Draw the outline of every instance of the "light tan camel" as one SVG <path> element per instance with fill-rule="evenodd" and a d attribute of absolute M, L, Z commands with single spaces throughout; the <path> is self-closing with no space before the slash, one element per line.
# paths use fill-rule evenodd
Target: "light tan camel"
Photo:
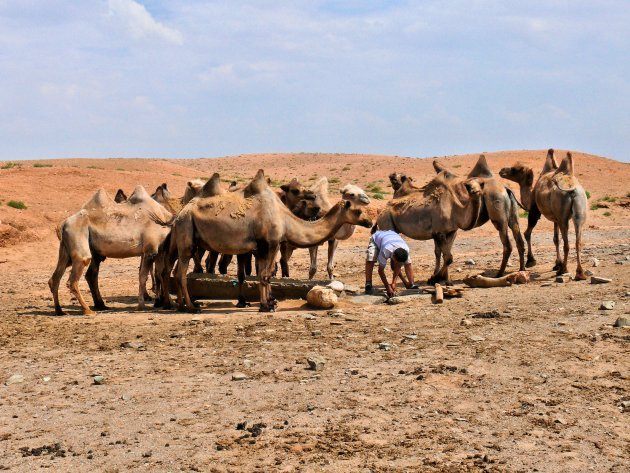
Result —
<path fill-rule="evenodd" d="M 556 249 L 556 263 L 553 269 L 559 274 L 567 273 L 567 263 L 569 248 L 568 232 L 570 219 L 573 221 L 576 235 L 576 243 L 577 267 L 575 277 L 576 281 L 586 279 L 581 263 L 582 232 L 587 216 L 587 199 L 585 191 L 574 174 L 573 161 L 572 155 L 569 151 L 559 166 L 555 162 L 553 149 L 549 149 L 543 169 L 534 186 L 534 174 L 531 168 L 518 163 L 514 166 L 501 169 L 500 176 L 519 184 L 523 206 L 528 210 L 528 226 L 525 232 L 525 236 L 528 246 L 527 267 L 536 265 L 531 246 L 531 234 L 539 219 L 541 214 L 554 223 L 554 235 L 553 239 Z M 564 255 L 561 259 L 559 245 L 559 230 L 562 235 Z"/>
<path fill-rule="evenodd" d="M 177 279 L 187 310 L 195 310 L 187 290 L 186 268 L 196 245 L 221 253 L 238 255 L 239 306 L 246 304 L 242 291 L 245 276 L 241 256 L 256 250 L 260 292 L 260 311 L 273 311 L 277 303 L 271 294 L 270 280 L 280 244 L 285 241 L 295 247 L 305 248 L 319 244 L 331 238 L 343 224 L 349 223 L 370 227 L 372 222 L 364 214 L 362 209 L 354 207 L 349 201 L 342 201 L 332 207 L 326 215 L 314 222 L 307 222 L 296 217 L 282 202 L 278 196 L 269 186 L 263 171 L 259 170 L 252 182 L 241 191 L 217 196 L 195 199 L 188 204 L 175 220 L 169 246 L 169 262 L 163 275 L 168 275 L 169 266 L 176 252 L 178 259 Z M 166 307 L 168 286 L 163 282 Z"/>
<path fill-rule="evenodd" d="M 70 290 L 82 307 L 84 315 L 93 315 L 92 311 L 85 302 L 79 290 L 78 283 L 85 268 L 89 266 L 86 279 L 95 298 L 95 310 L 106 308 L 98 288 L 98 274 L 100 262 L 107 258 L 123 258 L 141 256 L 142 262 L 139 273 L 139 289 L 138 304 L 140 309 L 144 308 L 144 295 L 149 269 L 160 245 L 169 233 L 169 229 L 155 223 L 155 218 L 168 222 L 172 217 L 171 213 L 151 198 L 142 186 L 137 186 L 126 202 L 118 204 L 103 189 L 99 189 L 80 211 L 66 219 L 60 227 L 61 238 L 57 266 L 48 284 L 53 295 L 56 315 L 63 315 L 58 296 L 59 283 L 67 267 L 72 266 L 68 284 Z M 90 264 L 94 258 L 97 264 Z"/>
<path fill-rule="evenodd" d="M 328 179 L 324 176 L 307 189 L 294 178 L 289 184 L 280 186 L 284 193 L 282 200 L 295 215 L 306 220 L 313 220 L 326 213 L 332 206 L 328 197 Z M 334 235 L 334 239 L 328 240 L 328 252 L 327 271 L 329 279 L 333 279 L 334 267 L 334 257 L 339 241 L 349 239 L 354 233 L 356 225 L 346 224 Z M 365 206 L 369 204 L 370 200 L 366 193 L 358 186 L 351 184 L 347 184 L 340 191 L 343 200 L 347 200 L 358 206 Z M 294 248 L 284 244 L 281 250 L 281 269 L 283 277 L 289 277 L 288 261 L 292 255 Z M 318 246 L 309 248 L 310 260 L 309 279 L 313 279 L 317 270 L 317 264 Z"/>
<path fill-rule="evenodd" d="M 446 171 L 442 171 L 421 189 L 411 190 L 405 195 L 392 199 L 378 217 L 375 230 L 392 230 L 418 240 L 434 239 L 436 261 L 434 273 L 428 282 L 431 284 L 442 281 L 449 282 L 448 268 L 452 261 L 451 249 L 458 229 L 469 230 L 477 224 L 482 206 L 482 192 L 483 184 L 474 179 L 464 181 Z M 445 264 L 441 265 L 442 254 Z"/>
<path fill-rule="evenodd" d="M 173 198 L 166 183 L 164 183 L 157 187 L 151 197 L 166 208 L 170 212 L 174 215 L 177 215 L 186 204 L 200 193 L 206 183 L 200 179 L 195 179 L 188 181 L 184 193 L 184 195 L 178 198 Z"/>
<path fill-rule="evenodd" d="M 494 175 L 488 165 L 486 158 L 482 153 L 474 167 L 469 173 L 467 179 L 475 178 L 484 184 L 482 193 L 483 199 L 483 206 L 475 228 L 480 227 L 490 220 L 498 231 L 503 248 L 502 263 L 495 277 L 501 277 L 505 272 L 509 258 L 512 252 L 512 247 L 507 230 L 511 230 L 519 256 L 519 271 L 525 271 L 525 245 L 518 221 L 518 213 L 519 205 L 513 192 L 499 181 Z M 436 172 L 447 170 L 444 166 L 435 161 L 433 163 Z"/>

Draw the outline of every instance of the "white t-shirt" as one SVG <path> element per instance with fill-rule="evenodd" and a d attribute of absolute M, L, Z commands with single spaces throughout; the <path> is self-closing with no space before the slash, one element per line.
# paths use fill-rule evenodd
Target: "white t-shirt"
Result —
<path fill-rule="evenodd" d="M 409 248 L 407 244 L 397 232 L 390 230 L 383 231 L 376 231 L 372 236 L 375 245 L 379 251 L 377 260 L 380 266 L 386 266 L 387 260 L 391 258 L 395 250 L 399 248 L 404 248 L 409 254 Z"/>

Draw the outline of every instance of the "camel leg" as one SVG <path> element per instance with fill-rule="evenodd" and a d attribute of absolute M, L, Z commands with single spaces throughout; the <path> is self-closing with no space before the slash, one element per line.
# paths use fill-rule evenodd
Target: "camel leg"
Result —
<path fill-rule="evenodd" d="M 335 239 L 336 240 L 329 240 L 328 245 L 328 258 L 327 271 L 330 280 L 334 279 L 334 268 L 335 264 L 334 261 L 336 250 L 338 246 L 339 241 Z"/>
<path fill-rule="evenodd" d="M 569 247 L 568 228 L 568 222 L 566 221 L 559 225 L 563 241 L 563 258 L 561 266 L 557 272 L 558 275 L 564 274 L 568 272 L 567 262 L 568 262 Z"/>
<path fill-rule="evenodd" d="M 101 262 L 105 260 L 105 258 L 97 254 L 93 254 L 92 260 L 86 272 L 85 277 L 90 289 L 94 303 L 94 310 L 108 310 L 109 308 L 105 304 L 101 295 L 98 281 L 100 266 Z"/>
<path fill-rule="evenodd" d="M 560 238 L 559 237 L 559 227 L 557 223 L 554 223 L 554 232 L 553 241 L 555 246 L 556 252 L 556 260 L 555 264 L 552 269 L 555 271 L 557 271 L 562 267 L 562 263 L 560 255 L 559 242 Z"/>
<path fill-rule="evenodd" d="M 574 219 L 574 224 L 576 237 L 576 241 L 575 246 L 576 246 L 577 266 L 576 271 L 575 280 L 586 280 L 586 275 L 583 270 L 581 262 L 582 234 L 582 226 L 583 222 L 576 219 Z"/>
<path fill-rule="evenodd" d="M 209 254 L 206 259 L 206 272 L 210 274 L 215 274 L 216 266 L 219 255 L 220 254 L 214 251 L 209 251 Z"/>
<path fill-rule="evenodd" d="M 48 283 L 48 284 L 53 296 L 55 311 L 55 315 L 61 316 L 66 314 L 62 309 L 60 305 L 58 291 L 60 282 L 67 267 L 71 265 L 71 259 L 67 252 L 64 242 L 62 240 L 60 244 L 58 260 L 56 268 Z"/>
<path fill-rule="evenodd" d="M 238 266 L 237 275 L 239 286 L 239 290 L 238 301 L 235 307 L 244 308 L 250 306 L 246 299 L 244 295 L 244 287 L 245 275 L 247 259 L 251 258 L 251 254 L 246 254 L 242 255 L 237 255 L 237 260 Z"/>
<path fill-rule="evenodd" d="M 514 239 L 516 244 L 519 257 L 519 271 L 525 271 L 525 243 L 522 236 L 518 222 L 518 218 L 514 221 L 510 221 L 509 225 Z"/>
<path fill-rule="evenodd" d="M 85 269 L 91 263 L 91 257 L 87 257 L 85 258 L 79 258 L 72 262 L 72 270 L 68 282 L 68 286 L 71 292 L 75 297 L 81 306 L 83 311 L 83 315 L 90 316 L 95 314 L 86 303 L 79 289 L 79 281 Z"/>
<path fill-rule="evenodd" d="M 141 259 L 141 265 L 139 271 L 139 283 L 138 306 L 138 310 L 145 310 L 145 301 L 146 285 L 149 273 L 153 265 L 154 256 L 148 254 L 144 254 Z"/>
<path fill-rule="evenodd" d="M 228 270 L 229 265 L 232 260 L 232 255 L 222 254 L 218 265 L 219 273 L 223 275 L 226 275 Z"/>
<path fill-rule="evenodd" d="M 445 235 L 440 235 L 438 239 L 443 256 L 444 263 L 440 271 L 429 280 L 429 284 L 435 284 L 444 281 L 448 285 L 452 285 L 448 274 L 449 267 L 453 260 L 452 251 L 452 247 L 456 236 L 456 232 L 452 232 Z"/>
<path fill-rule="evenodd" d="M 527 261 L 525 266 L 529 268 L 536 265 L 536 260 L 533 255 L 531 243 L 531 235 L 537 223 L 541 216 L 540 211 L 534 202 L 529 209 L 528 216 L 528 225 L 524 235 L 527 243 L 528 249 Z"/>
<path fill-rule="evenodd" d="M 244 257 L 244 271 L 246 276 L 251 276 L 252 274 L 252 261 L 254 257 L 253 253 L 249 251 Z"/>
<path fill-rule="evenodd" d="M 496 277 L 500 277 L 504 275 L 507 264 L 512 251 L 512 246 L 508 234 L 507 230 L 507 226 L 504 222 L 498 229 L 500 238 L 503 248 L 503 255 L 501 265 Z"/>
<path fill-rule="evenodd" d="M 192 255 L 194 263 L 194 267 L 193 272 L 196 273 L 203 273 L 202 261 L 205 250 L 197 245 L 197 248 L 193 251 Z"/>
<path fill-rule="evenodd" d="M 258 242 L 257 249 L 258 265 L 260 273 L 259 275 L 260 289 L 260 312 L 274 312 L 278 302 L 273 298 L 271 291 L 270 279 L 274 268 L 276 255 L 279 249 L 279 243 L 269 242 L 262 240 Z"/>
<path fill-rule="evenodd" d="M 294 248 L 289 245 L 285 242 L 283 242 L 280 247 L 281 257 L 280 261 L 281 273 L 281 277 L 289 277 L 289 271 L 288 262 L 292 255 Z"/>
<path fill-rule="evenodd" d="M 180 303 L 179 309 L 194 312 L 199 311 L 194 305 L 190 297 L 187 286 L 187 269 L 192 255 L 191 254 L 190 250 L 179 248 L 177 275 L 177 280 L 183 296 L 183 303 Z"/>
<path fill-rule="evenodd" d="M 428 279 L 427 283 L 432 285 L 436 279 L 441 267 L 442 254 L 441 243 L 443 239 L 443 235 L 439 234 L 435 234 L 437 235 L 433 235 L 434 246 L 435 262 L 435 267 L 432 276 Z"/>
<path fill-rule="evenodd" d="M 317 262 L 318 246 L 314 246 L 309 248 L 310 261 L 309 274 L 309 280 L 313 279 L 316 273 L 317 269 Z"/>
<path fill-rule="evenodd" d="M 150 258 L 151 261 L 149 266 L 147 270 L 147 279 L 145 279 L 145 283 L 142 289 L 142 292 L 144 301 L 151 301 L 152 299 L 148 292 L 146 288 L 146 282 L 150 273 L 152 277 L 153 269 L 153 260 L 155 259 Z M 147 258 L 146 254 L 141 256 L 141 257 L 139 269 L 139 274 L 142 270 L 142 268 L 145 263 L 145 258 Z"/>

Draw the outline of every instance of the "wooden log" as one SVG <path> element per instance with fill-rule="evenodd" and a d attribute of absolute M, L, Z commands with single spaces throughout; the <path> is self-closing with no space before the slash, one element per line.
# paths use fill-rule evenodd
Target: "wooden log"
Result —
<path fill-rule="evenodd" d="M 442 287 L 440 284 L 435 284 L 435 293 L 433 297 L 433 303 L 435 304 L 439 304 L 443 303 L 444 299 L 444 295 Z"/>
<path fill-rule="evenodd" d="M 463 279 L 465 284 L 471 287 L 480 288 L 503 287 L 511 286 L 513 284 L 523 284 L 529 282 L 530 278 L 530 275 L 528 271 L 520 271 L 498 278 L 493 278 L 480 275 L 469 276 Z"/>

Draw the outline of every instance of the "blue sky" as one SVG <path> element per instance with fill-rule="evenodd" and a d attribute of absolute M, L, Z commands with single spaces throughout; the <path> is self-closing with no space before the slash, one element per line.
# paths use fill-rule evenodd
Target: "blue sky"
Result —
<path fill-rule="evenodd" d="M 457 0 L 426 1 L 318 0 L 270 1 L 134 0 L 0 0 L 0 160 L 63 157 L 207 157 L 259 152 L 337 152 L 427 156 L 512 149 L 569 148 L 630 162 L 630 2 L 623 0 L 569 0 L 521 1 Z"/>

